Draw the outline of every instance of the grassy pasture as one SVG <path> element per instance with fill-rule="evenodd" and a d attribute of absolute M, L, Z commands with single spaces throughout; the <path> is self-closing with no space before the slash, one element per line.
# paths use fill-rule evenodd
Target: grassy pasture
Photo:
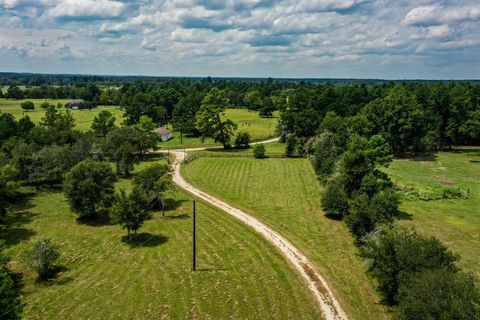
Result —
<path fill-rule="evenodd" d="M 257 112 L 251 112 L 245 109 L 226 109 L 226 117 L 237 123 L 238 127 L 235 133 L 242 131 L 247 132 L 250 134 L 253 141 L 268 139 L 276 136 L 275 132 L 278 120 L 278 116 L 271 118 L 260 118 Z M 212 139 L 208 139 L 203 142 L 199 138 L 183 135 L 183 145 L 180 141 L 180 132 L 174 132 L 171 140 L 159 143 L 159 146 L 164 149 L 186 148 L 214 146 L 219 146 L 222 144 L 216 143 Z M 235 135 L 232 139 L 232 144 L 234 143 Z"/>
<path fill-rule="evenodd" d="M 56 106 L 59 103 L 64 104 L 71 100 L 67 99 L 66 100 L 58 99 L 32 99 L 22 100 L 0 99 L 0 111 L 3 113 L 11 113 L 17 120 L 23 117 L 23 113 L 29 116 L 34 123 L 39 123 L 45 112 L 46 111 L 39 106 L 46 101 Z M 84 131 L 88 131 L 95 116 L 102 110 L 107 110 L 114 114 L 117 119 L 116 122 L 119 126 L 123 120 L 123 111 L 117 109 L 109 106 L 100 106 L 91 110 L 72 110 L 72 113 L 76 121 L 76 129 Z M 34 102 L 36 110 L 25 112 L 20 107 L 21 103 L 28 100 Z"/>
<path fill-rule="evenodd" d="M 427 192 L 440 194 L 446 188 L 461 188 L 470 190 L 470 197 L 466 199 L 445 199 L 429 201 L 416 200 L 412 201 L 404 200 L 402 204 L 402 209 L 411 215 L 411 220 L 402 221 L 402 223 L 413 225 L 419 230 L 427 234 L 435 235 L 455 251 L 461 255 L 460 265 L 480 278 L 480 148 L 457 148 L 450 152 L 440 152 L 434 159 L 418 160 L 397 160 L 386 170 L 396 184 L 402 188 L 408 187 Z"/>
<path fill-rule="evenodd" d="M 319 270 L 326 278 L 340 302 L 352 319 L 383 319 L 389 317 L 380 303 L 372 282 L 365 273 L 366 267 L 356 251 L 352 238 L 342 222 L 326 218 L 320 207 L 320 199 L 321 189 L 309 161 L 305 159 L 273 159 L 259 160 L 248 158 L 200 158 L 182 167 L 182 172 L 186 179 L 202 190 L 208 192 L 257 217 L 285 236 L 304 252 L 316 265 Z"/>
<path fill-rule="evenodd" d="M 13 220 L 10 230 L 2 230 L 2 236 L 7 242 L 7 253 L 13 258 L 12 268 L 23 275 L 22 292 L 26 303 L 24 319 L 190 319 L 224 319 L 228 318 L 245 319 L 311 319 L 320 317 L 319 309 L 302 281 L 279 253 L 258 235 L 236 220 L 201 202 L 197 204 L 197 232 L 198 272 L 191 272 L 191 204 L 189 196 L 179 191 L 175 192 L 170 209 L 163 218 L 160 212 L 153 213 L 153 218 L 145 223 L 136 239 L 127 242 L 122 240 L 126 232 L 119 227 L 101 223 L 91 224 L 78 223 L 60 191 L 46 190 L 35 193 L 31 190 L 25 190 L 25 201 L 17 206 L 12 214 Z M 22 254 L 35 239 L 51 238 L 59 245 L 62 256 L 59 263 L 63 268 L 57 279 L 47 284 L 36 283 L 34 274 L 25 267 L 22 261 Z M 120 180 L 117 187 L 130 188 L 130 180 Z"/>

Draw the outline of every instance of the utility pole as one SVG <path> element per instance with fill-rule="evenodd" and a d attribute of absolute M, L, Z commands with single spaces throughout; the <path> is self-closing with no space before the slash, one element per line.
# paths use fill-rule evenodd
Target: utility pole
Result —
<path fill-rule="evenodd" d="M 196 271 L 196 203 L 194 199 L 193 202 L 193 258 L 192 256 L 193 271 Z"/>

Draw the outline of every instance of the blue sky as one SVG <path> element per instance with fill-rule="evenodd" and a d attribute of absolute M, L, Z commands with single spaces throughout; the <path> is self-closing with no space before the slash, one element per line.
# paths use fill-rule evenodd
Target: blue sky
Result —
<path fill-rule="evenodd" d="M 480 78 L 480 0 L 425 1 L 421 0 L 258 0 L 142 0 L 138 1 L 84 0 L 0 0 L 0 71 L 107 74 L 135 74 L 172 76 L 317 77 L 465 79 Z"/>

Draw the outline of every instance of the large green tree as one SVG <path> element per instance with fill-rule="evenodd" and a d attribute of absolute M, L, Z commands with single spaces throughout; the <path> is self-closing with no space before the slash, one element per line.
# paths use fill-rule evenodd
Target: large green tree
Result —
<path fill-rule="evenodd" d="M 174 185 L 172 179 L 172 170 L 170 166 L 165 164 L 154 164 L 144 169 L 137 174 L 134 179 L 134 184 L 137 189 L 144 193 L 152 206 L 157 207 L 161 204 L 164 214 L 165 210 L 165 195 L 168 191 L 173 189 Z"/>
<path fill-rule="evenodd" d="M 216 88 L 212 88 L 210 92 L 203 98 L 202 103 L 196 117 L 196 126 L 201 134 L 202 142 L 207 138 L 212 138 L 216 142 L 220 142 L 225 148 L 229 147 L 230 141 L 234 131 L 237 127 L 236 123 L 229 119 L 225 119 L 225 110 L 231 106 L 229 100 L 225 95 L 225 92 Z"/>
<path fill-rule="evenodd" d="M 109 132 L 115 128 L 115 123 L 116 119 L 114 115 L 110 112 L 106 110 L 102 110 L 93 120 L 91 127 L 93 132 L 94 132 L 97 137 L 105 137 L 108 133 Z"/>
<path fill-rule="evenodd" d="M 130 234 L 132 231 L 136 234 L 143 224 L 145 220 L 149 218 L 148 207 L 148 201 L 142 192 L 135 188 L 129 196 L 123 189 L 115 196 L 115 201 L 110 213 L 111 222 L 118 224 L 123 228 L 127 230 L 128 238 L 130 238 Z"/>
<path fill-rule="evenodd" d="M 114 185 L 116 178 L 109 163 L 103 163 L 90 160 L 84 160 L 73 167 L 66 176 L 64 184 L 65 194 L 73 210 L 81 217 L 93 217 L 104 209 L 109 208 L 112 203 L 114 196 Z"/>

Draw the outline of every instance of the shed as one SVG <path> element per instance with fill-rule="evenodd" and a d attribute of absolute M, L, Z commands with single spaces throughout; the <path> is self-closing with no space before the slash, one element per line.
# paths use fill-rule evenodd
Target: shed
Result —
<path fill-rule="evenodd" d="M 159 136 L 160 138 L 161 136 L 161 141 L 164 142 L 170 140 L 172 137 L 172 131 L 168 129 L 163 127 L 160 127 L 153 130 L 153 132 Z"/>

